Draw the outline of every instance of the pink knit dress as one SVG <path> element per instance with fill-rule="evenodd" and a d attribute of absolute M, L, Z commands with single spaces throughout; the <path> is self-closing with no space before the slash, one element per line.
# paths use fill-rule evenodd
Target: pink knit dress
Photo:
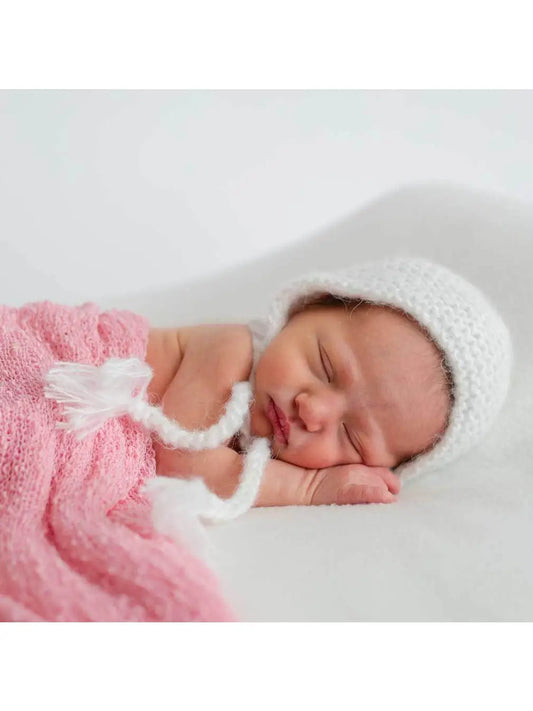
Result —
<path fill-rule="evenodd" d="M 145 318 L 127 311 L 101 312 L 96 304 L 87 303 L 75 308 L 41 301 L 17 308 L 0 305 L 0 621 L 227 621 L 235 619 L 212 572 L 185 547 L 156 532 L 151 523 L 149 501 L 139 492 L 144 482 L 155 475 L 155 459 L 150 433 L 126 416 L 107 421 L 100 430 L 80 441 L 55 425 L 62 417 L 59 404 L 43 397 L 43 377 L 57 360 L 99 365 L 112 356 L 145 358 L 149 325 Z"/>

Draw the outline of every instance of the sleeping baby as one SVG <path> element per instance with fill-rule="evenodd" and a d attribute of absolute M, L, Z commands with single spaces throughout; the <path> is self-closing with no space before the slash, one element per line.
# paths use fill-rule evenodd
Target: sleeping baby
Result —
<path fill-rule="evenodd" d="M 274 296 L 265 318 L 245 324 L 153 328 L 145 317 L 130 311 L 101 311 L 95 302 L 71 307 L 46 301 L 15 307 L 0 305 L 0 620 L 221 620 L 231 616 L 213 590 L 213 581 L 199 565 L 199 557 L 216 566 L 217 556 L 205 524 L 232 520 L 254 506 L 386 503 L 395 502 L 404 480 L 446 465 L 480 441 L 494 422 L 507 392 L 512 361 L 511 340 L 499 315 L 478 289 L 447 269 L 422 259 L 398 258 L 367 263 L 332 273 L 315 273 L 293 281 Z"/>
<path fill-rule="evenodd" d="M 167 447 L 156 433 L 153 437 L 158 475 L 191 479 L 199 478 L 221 499 L 230 499 L 238 489 L 249 444 L 260 437 L 268 442 L 271 456 L 264 465 L 252 504 L 258 506 L 375 503 L 394 503 L 400 490 L 400 481 L 446 464 L 476 444 L 492 424 L 508 390 L 512 353 L 508 331 L 495 310 L 474 286 L 442 267 L 422 259 L 399 258 L 365 264 L 331 274 L 317 273 L 292 282 L 276 296 L 266 319 L 245 325 L 205 325 L 173 329 L 151 328 L 145 360 L 153 372 L 146 395 L 168 418 L 191 430 L 206 430 L 222 418 L 235 383 L 250 381 L 251 404 L 241 430 L 219 446 L 202 452 Z"/>

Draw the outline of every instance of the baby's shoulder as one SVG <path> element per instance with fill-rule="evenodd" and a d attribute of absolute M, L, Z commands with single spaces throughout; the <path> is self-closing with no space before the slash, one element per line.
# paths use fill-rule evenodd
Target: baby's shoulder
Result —
<path fill-rule="evenodd" d="M 248 381 L 251 373 L 253 358 L 252 336 L 247 326 L 242 324 L 206 324 L 170 329 L 151 328 L 149 334 L 146 361 L 152 368 L 154 374 L 148 389 L 148 393 L 154 403 L 160 403 L 172 381 L 176 381 L 176 385 L 191 390 L 192 384 L 197 383 L 211 389 L 215 398 L 218 391 L 225 392 L 236 382 Z"/>
<path fill-rule="evenodd" d="M 152 368 L 153 376 L 148 388 L 148 393 L 153 403 L 158 404 L 180 365 L 181 355 L 177 335 L 177 328 L 157 328 L 153 327 L 149 329 L 145 358 L 145 362 Z"/>
<path fill-rule="evenodd" d="M 177 337 L 184 364 L 186 360 L 213 369 L 213 374 L 233 382 L 237 382 L 249 379 L 251 371 L 253 358 L 253 349 L 252 336 L 249 328 L 244 324 L 205 324 L 178 328 Z"/>
<path fill-rule="evenodd" d="M 217 348 L 226 348 L 241 352 L 251 350 L 252 344 L 252 337 L 249 328 L 244 324 L 201 324 L 189 326 L 181 327 L 176 330 L 179 342 L 185 352 L 186 348 L 203 348 L 211 346 Z"/>

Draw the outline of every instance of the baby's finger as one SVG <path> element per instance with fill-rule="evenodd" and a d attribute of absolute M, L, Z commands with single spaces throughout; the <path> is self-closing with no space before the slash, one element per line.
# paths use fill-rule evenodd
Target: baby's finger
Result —
<path fill-rule="evenodd" d="M 341 488 L 338 493 L 336 499 L 336 503 L 340 505 L 347 504 L 372 503 L 392 503 L 396 501 L 397 497 L 383 487 L 366 485 L 351 484 Z"/>
<path fill-rule="evenodd" d="M 363 495 L 366 503 L 392 503 L 396 501 L 397 497 L 385 488 L 377 487 L 372 487 L 363 487 L 364 490 Z"/>
<path fill-rule="evenodd" d="M 398 475 L 394 474 L 390 469 L 384 467 L 382 470 L 382 475 L 383 479 L 387 485 L 390 492 L 394 494 L 399 494 L 401 487 L 401 481 Z"/>

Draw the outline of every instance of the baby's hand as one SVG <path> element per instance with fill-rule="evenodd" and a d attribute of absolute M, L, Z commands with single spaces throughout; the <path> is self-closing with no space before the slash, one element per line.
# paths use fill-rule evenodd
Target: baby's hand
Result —
<path fill-rule="evenodd" d="M 308 499 L 307 503 L 311 505 L 332 504 L 388 503 L 395 502 L 401 487 L 399 477 L 386 467 L 371 467 L 360 464 L 347 464 L 318 470 L 314 473 L 307 492 Z"/>
<path fill-rule="evenodd" d="M 304 469 L 280 460 L 268 460 L 255 506 L 315 505 L 332 504 L 388 503 L 396 502 L 400 487 L 399 477 L 386 467 L 371 467 L 361 464 L 347 464 L 316 470 Z"/>

